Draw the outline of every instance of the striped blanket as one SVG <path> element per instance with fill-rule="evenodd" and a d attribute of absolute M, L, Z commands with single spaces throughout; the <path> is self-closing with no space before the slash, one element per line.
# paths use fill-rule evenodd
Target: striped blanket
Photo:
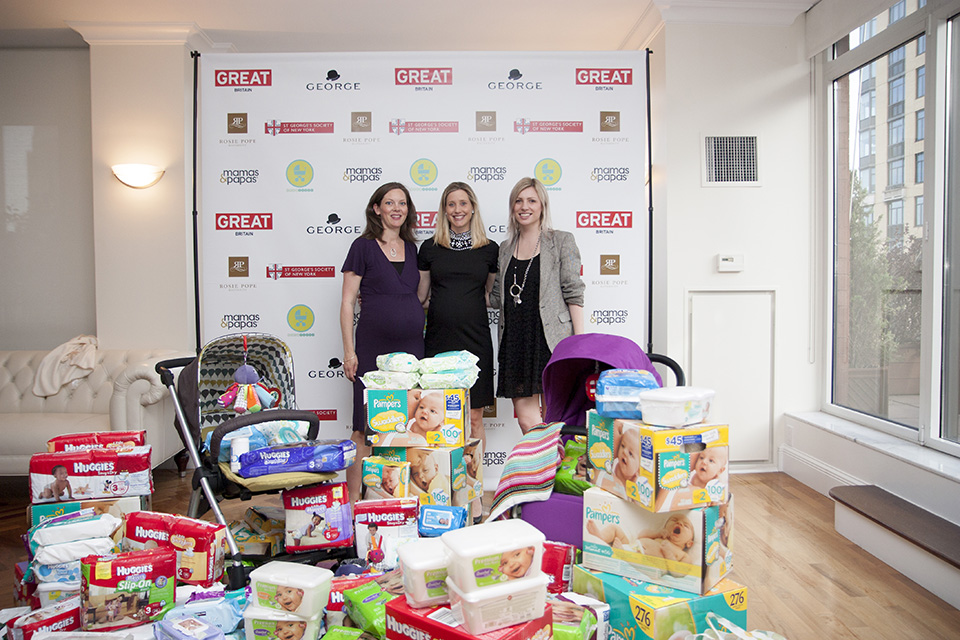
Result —
<path fill-rule="evenodd" d="M 512 507 L 527 502 L 547 500 L 552 493 L 557 467 L 562 458 L 562 449 L 559 444 L 563 422 L 556 422 L 536 426 L 523 436 L 507 457 L 493 500 L 488 520 L 492 520 L 509 511 Z"/>

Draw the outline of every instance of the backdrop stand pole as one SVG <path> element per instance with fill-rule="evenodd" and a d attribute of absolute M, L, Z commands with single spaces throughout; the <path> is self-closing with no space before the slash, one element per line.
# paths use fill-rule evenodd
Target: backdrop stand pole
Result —
<path fill-rule="evenodd" d="M 647 353 L 653 353 L 653 294 L 654 280 L 653 276 L 654 262 L 653 252 L 654 248 L 654 212 L 652 168 L 652 141 L 650 81 L 650 60 L 651 50 L 647 47 L 645 61 L 646 69 L 646 101 L 647 123 L 647 176 L 648 198 L 648 281 L 647 320 L 648 336 L 646 348 Z"/>
<path fill-rule="evenodd" d="M 201 53 L 192 50 L 191 54 L 194 64 L 193 126 L 192 173 L 192 227 L 194 291 L 196 352 L 199 356 L 201 349 L 201 328 L 199 278 L 198 216 L 197 199 L 197 169 L 198 147 L 198 64 Z"/>

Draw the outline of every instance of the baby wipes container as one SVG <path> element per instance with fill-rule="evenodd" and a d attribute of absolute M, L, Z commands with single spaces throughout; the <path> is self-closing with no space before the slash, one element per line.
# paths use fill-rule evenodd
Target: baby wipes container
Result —
<path fill-rule="evenodd" d="M 604 417 L 633 419 L 641 419 L 640 394 L 645 390 L 659 388 L 659 384 L 652 373 L 644 370 L 626 369 L 612 369 L 601 372 L 596 383 L 596 411 Z"/>
<path fill-rule="evenodd" d="M 251 604 L 246 607 L 243 613 L 245 640 L 275 640 L 279 638 L 294 640 L 311 640 L 319 637 L 324 629 L 322 614 L 305 619 L 295 615 L 275 610 L 261 607 Z"/>
<path fill-rule="evenodd" d="M 319 615 L 327 604 L 331 589 L 332 571 L 324 568 L 292 562 L 272 561 L 252 571 L 250 575 L 251 599 L 252 604 L 263 609 L 292 615 L 301 619 L 309 619 Z"/>
<path fill-rule="evenodd" d="M 463 592 L 449 576 L 446 581 L 450 596 L 451 612 L 461 626 L 467 629 L 470 634 L 477 635 L 536 619 L 543 615 L 546 601 L 548 578 L 544 573 L 527 579 L 504 582 L 482 590 L 470 592 Z"/>
<path fill-rule="evenodd" d="M 653 426 L 681 427 L 699 423 L 707 419 L 709 413 L 710 403 L 716 392 L 710 389 L 689 387 L 666 387 L 657 389 L 651 389 L 641 392 L 640 399 L 642 414 L 642 421 Z"/>
<path fill-rule="evenodd" d="M 408 542 L 397 549 L 406 598 L 410 607 L 419 608 L 439 605 L 449 602 L 448 590 L 446 584 L 448 559 L 444 543 L 438 538 L 419 538 Z"/>
<path fill-rule="evenodd" d="M 479 589 L 489 588 L 506 582 L 521 581 L 543 575 L 541 565 L 545 536 L 534 526 L 520 519 L 512 519 L 485 523 L 445 533 L 439 538 L 446 546 L 449 556 L 448 575 L 461 592 L 469 593 Z"/>

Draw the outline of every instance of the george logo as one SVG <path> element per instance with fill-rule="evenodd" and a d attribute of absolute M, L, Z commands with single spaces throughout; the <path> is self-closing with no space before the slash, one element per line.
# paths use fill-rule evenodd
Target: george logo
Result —
<path fill-rule="evenodd" d="M 506 81 L 492 81 L 487 84 L 488 90 L 503 91 L 528 91 L 532 90 L 537 91 L 542 90 L 542 82 L 536 81 L 522 80 L 523 75 L 519 69 L 514 68 L 510 70 Z"/>
<path fill-rule="evenodd" d="M 360 90 L 360 82 L 339 82 L 341 75 L 334 69 L 330 69 L 327 73 L 325 80 L 320 82 L 308 82 L 305 86 L 308 91 L 356 91 Z"/>
<path fill-rule="evenodd" d="M 609 255 L 600 255 L 600 275 L 606 275 L 611 276 L 620 274 L 620 256 L 617 254 L 613 254 Z"/>
<path fill-rule="evenodd" d="M 620 111 L 600 111 L 600 132 L 620 132 Z"/>
<path fill-rule="evenodd" d="M 415 85 L 425 86 L 436 85 L 453 85 L 453 69 L 449 67 L 431 67 L 429 68 L 395 68 L 395 84 L 408 86 Z"/>
<path fill-rule="evenodd" d="M 538 162 L 535 168 L 535 177 L 548 187 L 555 185 L 560 179 L 562 175 L 562 168 L 558 162 L 549 158 L 545 158 Z"/>
<path fill-rule="evenodd" d="M 583 133 L 583 121 L 533 121 L 525 118 L 521 118 L 514 121 L 514 132 L 523 135 L 530 133 Z"/>
<path fill-rule="evenodd" d="M 579 68 L 575 70 L 575 80 L 577 85 L 633 85 L 633 68 Z"/>
<path fill-rule="evenodd" d="M 411 166 L 410 171 L 411 180 L 420 187 L 426 187 L 434 183 L 438 175 L 438 170 L 436 164 L 432 161 L 426 158 L 417 159 Z"/>
<path fill-rule="evenodd" d="M 459 132 L 459 121 L 411 121 L 397 118 L 389 121 L 389 132 L 398 135 L 405 133 L 455 133 Z"/>
<path fill-rule="evenodd" d="M 314 313 L 311 308 L 306 305 L 299 304 L 292 307 L 287 314 L 287 323 L 293 330 L 302 333 L 308 331 L 313 325 L 315 321 Z"/>
<path fill-rule="evenodd" d="M 372 112 L 351 112 L 351 131 L 356 132 L 367 133 L 372 132 Z"/>
<path fill-rule="evenodd" d="M 273 222 L 272 213 L 217 213 L 215 217 L 216 230 L 235 230 L 239 231 L 260 230 L 272 230 L 273 226 Z"/>
<path fill-rule="evenodd" d="M 247 113 L 227 113 L 227 134 L 244 134 L 248 133 L 248 123 Z"/>
<path fill-rule="evenodd" d="M 220 325 L 223 329 L 240 330 L 257 328 L 259 324 L 259 314 L 224 314 L 221 319 Z"/>
<path fill-rule="evenodd" d="M 627 228 L 632 228 L 632 221 L 633 213 L 629 211 L 578 211 L 576 214 L 576 224 L 577 228 L 615 229 Z"/>
<path fill-rule="evenodd" d="M 363 229 L 358 225 L 351 225 L 339 226 L 341 219 L 336 213 L 332 213 L 327 216 L 326 224 L 322 225 L 311 225 L 307 227 L 307 235 L 359 235 Z"/>
<path fill-rule="evenodd" d="M 241 257 L 228 257 L 228 277 L 249 277 L 249 257 L 245 256 Z"/>
<path fill-rule="evenodd" d="M 383 171 L 383 167 L 345 167 L 342 179 L 344 182 L 355 183 L 377 182 L 381 180 Z"/>
<path fill-rule="evenodd" d="M 504 181 L 508 169 L 504 166 L 488 166 L 482 167 L 472 166 L 468 171 L 467 176 L 467 180 L 474 182 Z"/>
<path fill-rule="evenodd" d="M 629 315 L 629 311 L 622 309 L 615 309 L 601 310 L 600 309 L 592 311 L 590 318 L 590 323 L 600 325 L 607 325 L 624 324 L 628 321 Z"/>
<path fill-rule="evenodd" d="M 630 167 L 596 167 L 591 170 L 590 179 L 597 182 L 622 182 L 628 180 L 630 173 Z"/>
<path fill-rule="evenodd" d="M 226 169 L 221 172 L 220 181 L 222 184 L 231 185 L 256 184 L 259 176 L 259 170 L 255 169 Z"/>
<path fill-rule="evenodd" d="M 268 69 L 252 69 L 248 70 L 215 70 L 215 86 L 238 87 L 272 86 L 272 70 Z"/>
<path fill-rule="evenodd" d="M 279 122 L 274 119 L 265 123 L 264 132 L 273 136 L 284 134 L 301 134 L 334 133 L 334 122 Z"/>
<path fill-rule="evenodd" d="M 275 263 L 266 267 L 266 277 L 276 280 L 280 278 L 330 278 L 335 277 L 335 268 L 332 266 L 285 266 Z"/>
<path fill-rule="evenodd" d="M 476 120 L 475 125 L 476 132 L 481 132 L 496 131 L 496 111 L 477 111 L 475 116 Z"/>
<path fill-rule="evenodd" d="M 308 162 L 304 160 L 295 160 L 290 163 L 286 169 L 286 179 L 292 186 L 300 188 L 305 187 L 311 183 L 314 177 L 314 171 L 312 165 Z"/>

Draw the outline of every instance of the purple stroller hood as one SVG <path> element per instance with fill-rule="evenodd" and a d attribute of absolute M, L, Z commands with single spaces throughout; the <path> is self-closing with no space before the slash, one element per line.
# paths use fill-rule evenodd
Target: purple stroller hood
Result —
<path fill-rule="evenodd" d="M 651 361 L 640 347 L 630 339 L 621 336 L 595 333 L 589 333 L 570 336 L 562 340 L 555 349 L 542 374 L 543 396 L 545 411 L 544 422 L 559 421 L 569 425 L 584 426 L 586 411 L 595 408 L 595 403 L 587 398 L 585 384 L 589 375 L 608 369 L 633 369 L 650 371 L 662 387 L 662 380 Z"/>

